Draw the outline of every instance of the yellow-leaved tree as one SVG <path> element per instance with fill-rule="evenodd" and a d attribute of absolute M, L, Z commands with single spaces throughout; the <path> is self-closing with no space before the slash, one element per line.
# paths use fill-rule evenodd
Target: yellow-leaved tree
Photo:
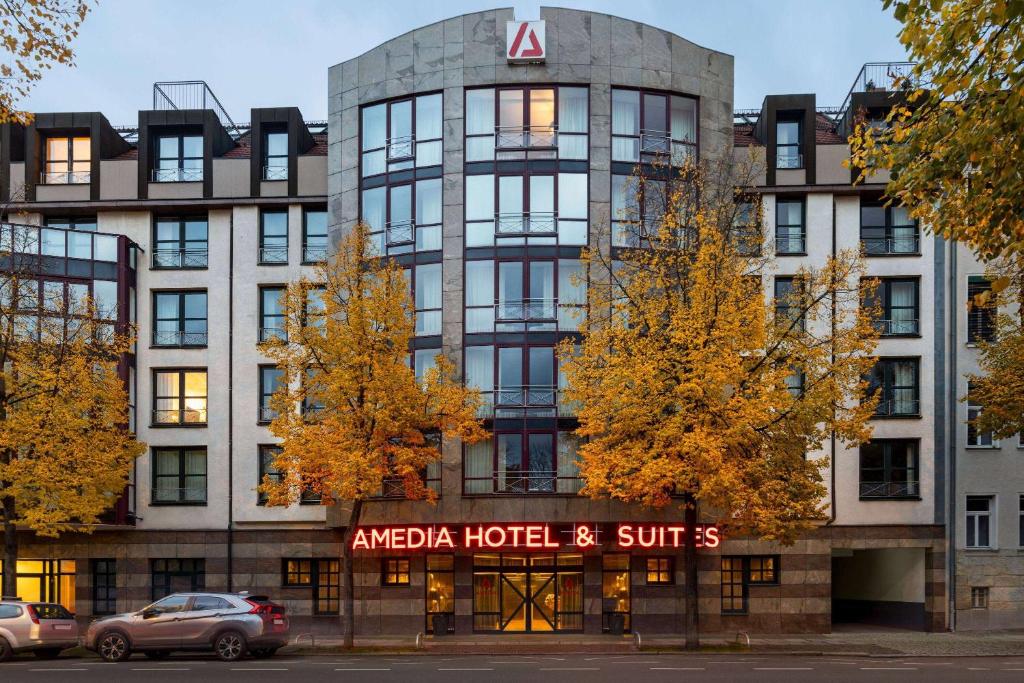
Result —
<path fill-rule="evenodd" d="M 304 491 L 319 495 L 324 505 L 343 501 L 352 508 L 343 538 L 344 586 L 344 645 L 351 648 L 354 634 L 352 539 L 365 501 L 380 495 L 383 489 L 402 492 L 406 498 L 434 501 L 437 494 L 423 483 L 427 467 L 441 458 L 441 438 L 457 438 L 471 444 L 487 436 L 476 416 L 480 403 L 479 394 L 462 386 L 450 361 L 439 354 L 433 367 L 417 382 L 409 360 L 414 318 L 408 283 L 400 267 L 393 260 L 377 257 L 370 246 L 366 225 L 358 224 L 340 240 L 335 257 L 318 268 L 316 284 L 305 279 L 291 284 L 281 299 L 285 322 L 283 334 L 261 344 L 262 351 L 275 360 L 282 376 L 270 404 L 275 414 L 269 430 L 283 441 L 273 467 L 282 474 L 276 481 L 266 476 L 260 487 L 271 505 L 292 504 Z"/>
<path fill-rule="evenodd" d="M 876 337 L 877 309 L 858 305 L 862 296 L 870 296 L 857 253 L 838 253 L 817 269 L 800 269 L 775 288 L 777 297 L 765 296 L 763 284 L 770 281 L 768 255 L 763 253 L 759 201 L 734 194 L 745 171 L 726 163 L 706 163 L 632 179 L 625 213 L 615 217 L 614 242 L 628 246 L 587 252 L 589 306 L 579 342 L 564 341 L 558 353 L 568 381 L 566 396 L 578 406 L 583 495 L 602 496 L 656 508 L 682 507 L 687 536 L 684 550 L 686 647 L 698 647 L 696 526 L 699 516 L 722 525 L 727 532 L 787 542 L 822 518 L 825 489 L 822 482 L 823 459 L 804 457 L 832 436 L 853 444 L 865 439 L 876 399 L 862 400 Z"/>
<path fill-rule="evenodd" d="M 98 321 L 90 298 L 78 295 L 75 286 L 45 287 L 39 278 L 41 262 L 17 245 L 38 245 L 33 226 L 0 225 L 0 256 L 6 267 L 0 274 L 0 519 L 4 529 L 3 595 L 17 595 L 18 528 L 53 537 L 72 529 L 87 532 L 124 492 L 134 461 L 146 449 L 129 430 L 129 396 L 118 369 L 133 342 L 129 336 L 112 334 L 108 325 Z"/>

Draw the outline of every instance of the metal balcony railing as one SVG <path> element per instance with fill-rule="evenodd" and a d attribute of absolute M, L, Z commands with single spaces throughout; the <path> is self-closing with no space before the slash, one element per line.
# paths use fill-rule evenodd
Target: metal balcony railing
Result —
<path fill-rule="evenodd" d="M 303 248 L 303 263 L 319 263 L 327 260 L 327 250 L 326 246 L 307 246 Z"/>
<path fill-rule="evenodd" d="M 495 306 L 495 320 L 500 321 L 510 321 L 555 320 L 557 315 L 557 299 L 551 298 L 534 298 L 519 300 L 498 302 Z"/>
<path fill-rule="evenodd" d="M 864 64 L 859 71 L 842 104 L 838 109 L 837 120 L 841 120 L 849 107 L 854 93 L 878 91 L 892 91 L 897 88 L 906 89 L 926 86 L 924 82 L 914 76 L 913 71 L 916 64 L 912 62 L 876 62 Z"/>
<path fill-rule="evenodd" d="M 288 179 L 288 166 L 273 165 L 273 166 L 268 165 L 263 167 L 262 179 L 267 181 L 286 180 Z"/>
<path fill-rule="evenodd" d="M 91 181 L 91 172 L 87 171 L 73 171 L 69 172 L 41 172 L 40 179 L 41 184 L 50 185 L 77 184 L 89 184 Z"/>
<path fill-rule="evenodd" d="M 785 152 L 781 151 L 777 153 L 776 162 L 776 169 L 800 169 L 804 167 L 803 160 L 803 155 L 799 153 Z"/>
<path fill-rule="evenodd" d="M 806 251 L 805 236 L 800 234 L 799 236 L 778 236 L 775 240 L 775 250 L 777 254 L 786 254 L 803 253 Z"/>
<path fill-rule="evenodd" d="M 880 319 L 876 324 L 880 334 L 887 336 L 914 335 L 919 333 L 919 321 L 916 319 Z"/>
<path fill-rule="evenodd" d="M 521 213 L 500 213 L 495 215 L 495 231 L 497 236 L 538 235 L 552 236 L 557 234 L 557 214 L 553 212 L 525 212 Z"/>
<path fill-rule="evenodd" d="M 915 481 L 898 482 L 893 481 L 889 482 L 860 482 L 860 498 L 894 498 L 915 497 L 919 495 L 919 483 Z"/>
<path fill-rule="evenodd" d="M 192 346 L 207 346 L 208 334 L 205 332 L 188 332 L 175 330 L 173 331 L 153 331 L 153 346 L 179 347 Z"/>
<path fill-rule="evenodd" d="M 640 135 L 640 150 L 641 154 L 668 154 L 671 150 L 671 137 L 669 131 L 658 130 L 654 129 L 643 129 Z"/>
<path fill-rule="evenodd" d="M 878 402 L 875 412 L 875 416 L 884 416 L 888 417 L 897 416 L 915 416 L 919 414 L 920 410 L 920 401 L 916 399 L 911 399 L 884 399 Z"/>
<path fill-rule="evenodd" d="M 153 489 L 153 503 L 205 503 L 207 499 L 207 491 L 205 487 L 167 487 L 159 485 Z"/>
<path fill-rule="evenodd" d="M 415 243 L 415 223 L 411 220 L 403 220 L 388 223 L 386 228 L 387 236 L 387 247 L 397 246 L 411 244 Z"/>
<path fill-rule="evenodd" d="M 497 126 L 496 130 L 495 145 L 498 150 L 521 149 L 547 149 L 557 147 L 557 126 Z"/>
<path fill-rule="evenodd" d="M 203 268 L 208 266 L 208 248 L 200 249 L 154 249 L 152 263 L 152 268 Z"/>
<path fill-rule="evenodd" d="M 207 409 L 153 409 L 153 424 L 161 425 L 184 424 L 205 424 L 207 421 Z"/>
<path fill-rule="evenodd" d="M 510 495 L 547 494 L 557 493 L 576 494 L 582 487 L 582 482 L 579 477 L 567 476 L 560 476 L 554 471 L 539 471 L 494 473 L 494 493 Z"/>
<path fill-rule="evenodd" d="M 915 254 L 919 252 L 919 237 L 915 236 L 880 238 L 861 238 L 861 242 L 865 255 Z"/>
<path fill-rule="evenodd" d="M 201 182 L 204 178 L 203 168 L 158 168 L 152 170 L 152 180 L 155 182 Z"/>
<path fill-rule="evenodd" d="M 279 264 L 288 262 L 288 246 L 271 246 L 269 247 L 261 247 L 259 250 L 259 262 L 262 264 Z"/>
<path fill-rule="evenodd" d="M 276 418 L 278 414 L 276 410 L 266 406 L 260 406 L 258 412 L 258 422 L 271 422 Z"/>
<path fill-rule="evenodd" d="M 261 327 L 259 333 L 259 342 L 265 342 L 274 339 L 279 339 L 283 341 L 287 340 L 285 328 L 281 327 Z"/>
<path fill-rule="evenodd" d="M 400 136 L 388 139 L 386 147 L 387 151 L 387 161 L 398 161 L 412 158 L 415 154 L 415 138 L 410 134 L 405 136 Z"/>
<path fill-rule="evenodd" d="M 498 407 L 554 406 L 556 402 L 556 387 L 552 385 L 526 385 L 522 386 L 513 386 L 501 387 L 495 391 L 495 402 Z"/>

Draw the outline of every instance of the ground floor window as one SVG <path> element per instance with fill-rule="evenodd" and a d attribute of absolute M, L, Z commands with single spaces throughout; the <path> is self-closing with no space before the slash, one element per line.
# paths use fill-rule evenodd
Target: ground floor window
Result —
<path fill-rule="evenodd" d="M 674 583 L 673 568 L 672 557 L 650 557 L 646 559 L 646 581 L 647 585 L 670 585 Z"/>
<path fill-rule="evenodd" d="M 990 532 L 993 503 L 993 496 L 966 496 L 966 548 L 985 548 L 990 547 Z"/>
<path fill-rule="evenodd" d="M 151 575 L 152 597 L 154 601 L 173 593 L 201 591 L 205 589 L 205 560 L 190 558 L 172 558 L 170 559 L 152 559 L 151 564 Z"/>
<path fill-rule="evenodd" d="M 21 559 L 17 560 L 17 596 L 22 600 L 30 602 L 48 602 L 59 603 L 71 612 L 75 612 L 75 580 L 76 564 L 74 560 L 42 560 Z M 0 560 L 0 578 L 5 569 Z"/>
<path fill-rule="evenodd" d="M 778 583 L 778 574 L 779 558 L 775 556 L 722 556 L 721 561 L 721 613 L 726 614 L 746 614 L 748 609 L 749 585 L 773 585 Z"/>
<path fill-rule="evenodd" d="M 108 615 L 116 613 L 117 590 L 116 583 L 116 561 L 112 559 L 93 559 L 92 564 L 92 615 Z"/>
<path fill-rule="evenodd" d="M 971 587 L 971 605 L 972 609 L 987 609 L 989 600 L 989 587 Z"/>
<path fill-rule="evenodd" d="M 607 553 L 602 556 L 602 630 L 609 630 L 611 620 L 613 615 L 622 615 L 624 622 L 624 629 L 629 630 L 631 621 L 630 616 L 631 607 L 630 592 L 630 555 L 623 553 Z"/>
<path fill-rule="evenodd" d="M 426 632 L 433 632 L 432 616 L 439 614 L 446 614 L 454 617 L 454 556 L 449 554 L 428 554 L 426 558 L 425 606 L 426 616 Z M 453 620 L 449 619 L 449 630 L 453 630 L 454 625 Z"/>
<path fill-rule="evenodd" d="M 583 631 L 583 555 L 576 553 L 544 554 L 515 554 L 481 553 L 474 555 L 473 586 L 474 631 L 538 632 L 549 631 Z"/>
<path fill-rule="evenodd" d="M 389 586 L 396 586 L 409 585 L 411 580 L 410 573 L 410 562 L 409 558 L 382 558 L 382 573 L 381 573 L 382 585 Z"/>
<path fill-rule="evenodd" d="M 284 558 L 282 562 L 282 586 L 288 588 L 307 587 L 311 589 L 315 615 L 336 615 L 340 613 L 340 561 L 332 559 Z"/>

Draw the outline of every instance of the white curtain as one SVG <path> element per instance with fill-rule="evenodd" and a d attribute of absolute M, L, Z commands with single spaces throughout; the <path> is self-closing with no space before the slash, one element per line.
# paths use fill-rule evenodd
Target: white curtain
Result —
<path fill-rule="evenodd" d="M 466 446 L 464 458 L 465 493 L 476 494 L 493 492 L 492 478 L 493 470 L 493 450 L 494 446 L 493 437 L 488 439 Z"/>
<path fill-rule="evenodd" d="M 639 135 L 639 92 L 631 90 L 613 89 L 612 94 L 612 135 Z"/>
<path fill-rule="evenodd" d="M 675 140 L 696 141 L 696 105 L 695 100 L 673 95 L 671 105 L 671 137 Z"/>
<path fill-rule="evenodd" d="M 442 95 L 438 94 L 419 96 L 416 100 L 416 135 L 419 140 L 442 138 Z"/>
<path fill-rule="evenodd" d="M 466 346 L 465 351 L 465 374 L 467 386 L 477 389 L 482 392 L 488 392 L 493 391 L 494 381 L 494 346 Z"/>
<path fill-rule="evenodd" d="M 914 333 L 915 297 L 915 282 L 895 282 L 890 285 L 891 320 L 892 332 L 896 334 Z"/>
<path fill-rule="evenodd" d="M 916 381 L 916 365 L 911 361 L 903 361 L 895 364 L 893 380 L 894 387 L 894 413 L 899 414 L 917 413 L 914 403 Z"/>
<path fill-rule="evenodd" d="M 559 90 L 559 133 L 586 133 L 588 129 L 588 92 L 587 88 L 563 87 Z"/>
<path fill-rule="evenodd" d="M 473 89 L 466 91 L 466 135 L 489 134 L 494 134 L 494 89 Z"/>

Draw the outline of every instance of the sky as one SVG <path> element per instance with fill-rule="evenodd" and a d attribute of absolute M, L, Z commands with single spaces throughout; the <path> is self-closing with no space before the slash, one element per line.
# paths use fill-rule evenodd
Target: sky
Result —
<path fill-rule="evenodd" d="M 138 110 L 152 108 L 152 84 L 158 81 L 205 80 L 237 123 L 246 122 L 252 107 L 298 106 L 307 121 L 327 118 L 327 69 L 407 31 L 460 14 L 495 7 L 514 6 L 519 19 L 538 18 L 541 2 L 473 0 L 358 0 L 100 0 L 86 20 L 75 43 L 77 67 L 51 69 L 23 105 L 32 112 L 102 111 L 114 125 L 136 125 Z M 819 106 L 839 106 L 863 62 L 904 60 L 906 54 L 896 38 L 899 25 L 877 0 L 655 0 L 603 1 L 549 0 L 543 4 L 604 12 L 655 25 L 703 46 L 735 55 L 735 109 L 759 108 L 765 94 L 816 93 Z"/>

